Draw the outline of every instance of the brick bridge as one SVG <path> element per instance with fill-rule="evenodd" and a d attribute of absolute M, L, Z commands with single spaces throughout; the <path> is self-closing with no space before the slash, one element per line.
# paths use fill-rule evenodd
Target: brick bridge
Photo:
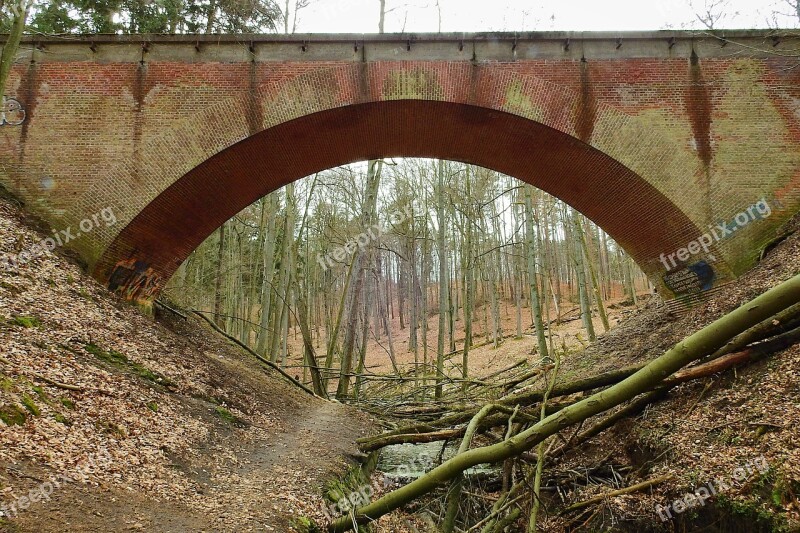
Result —
<path fill-rule="evenodd" d="M 733 279 L 754 264 L 762 247 L 775 237 L 777 229 L 800 208 L 800 38 L 763 31 L 716 33 L 680 32 L 289 36 L 98 36 L 25 39 L 9 84 L 0 134 L 0 181 L 56 228 L 75 228 L 74 247 L 98 279 L 142 302 L 153 297 L 187 256 L 224 221 L 260 197 L 292 181 L 330 167 L 371 158 L 396 156 L 445 158 L 487 167 L 526 181 L 570 203 L 602 227 L 627 250 L 665 295 L 685 298 Z M 119 223 L 77 235 L 80 222 L 105 208 L 112 208 Z"/>

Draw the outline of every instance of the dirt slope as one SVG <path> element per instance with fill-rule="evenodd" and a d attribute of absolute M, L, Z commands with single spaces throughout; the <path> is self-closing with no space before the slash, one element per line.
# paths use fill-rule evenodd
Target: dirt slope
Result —
<path fill-rule="evenodd" d="M 713 532 L 800 531 L 800 345 L 796 345 L 754 365 L 675 388 L 666 400 L 651 407 L 635 419 L 628 420 L 587 443 L 549 474 L 551 487 L 558 485 L 571 503 L 646 479 L 672 474 L 674 479 L 643 493 L 612 498 L 587 512 L 561 516 L 549 515 L 544 524 L 546 531 L 700 531 Z M 800 215 L 785 228 L 787 237 L 768 253 L 756 267 L 702 305 L 684 314 L 671 313 L 655 297 L 642 309 L 581 354 L 568 359 L 562 377 L 575 378 L 652 359 L 688 335 L 772 287 L 800 272 Z M 708 487 L 708 483 L 716 484 L 717 494 L 690 508 L 676 511 L 674 501 Z M 625 481 L 614 479 L 608 466 L 625 475 Z M 549 501 L 555 508 L 562 505 L 560 499 Z M 593 468 L 606 473 L 591 475 Z"/>
<path fill-rule="evenodd" d="M 217 336 L 198 320 L 165 316 L 154 322 L 133 308 L 110 297 L 104 289 L 82 275 L 81 268 L 58 253 L 49 252 L 16 269 L 0 270 L 0 415 L 0 506 L 7 509 L 0 517 L 0 530 L 19 531 L 287 531 L 295 516 L 321 517 L 321 489 L 327 479 L 339 476 L 347 468 L 346 456 L 357 451 L 352 442 L 370 427 L 370 421 L 350 408 L 310 397 L 259 367 L 250 357 Z M 7 200 L 0 200 L 0 255 L 24 251 L 44 237 L 31 230 L 20 209 Z"/>

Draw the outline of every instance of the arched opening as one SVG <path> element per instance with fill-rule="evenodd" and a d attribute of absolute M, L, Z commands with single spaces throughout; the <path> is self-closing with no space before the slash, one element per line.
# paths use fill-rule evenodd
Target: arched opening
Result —
<path fill-rule="evenodd" d="M 150 203 L 125 227 L 103 254 L 95 269 L 95 276 L 115 289 L 133 282 L 138 288 L 135 299 L 151 299 L 190 253 L 222 223 L 259 198 L 297 179 L 329 168 L 353 162 L 384 157 L 427 157 L 453 160 L 489 168 L 525 181 L 567 202 L 598 224 L 621 245 L 649 275 L 655 275 L 658 256 L 698 237 L 700 232 L 684 213 L 652 185 L 615 159 L 567 134 L 520 116 L 476 106 L 438 101 L 398 100 L 351 105 L 311 114 L 262 131 L 218 153 L 177 180 Z M 113 280 L 116 269 L 129 275 Z"/>

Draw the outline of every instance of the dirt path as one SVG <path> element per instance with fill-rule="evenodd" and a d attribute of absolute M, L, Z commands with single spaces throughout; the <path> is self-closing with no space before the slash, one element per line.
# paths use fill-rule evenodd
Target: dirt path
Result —
<path fill-rule="evenodd" d="M 357 452 L 354 441 L 371 427 L 370 419 L 352 408 L 311 397 L 259 365 L 252 356 L 221 338 L 199 319 L 182 320 L 171 313 L 154 319 L 117 300 L 66 257 L 48 251 L 18 269 L 0 269 L 0 411 L 10 423 L 0 422 L 0 531 L 60 532 L 109 532 L 113 531 L 194 532 L 289 531 L 292 520 L 300 516 L 322 521 L 322 489 L 327 481 L 341 476 L 348 468 L 347 456 Z M 44 235 L 33 228 L 18 207 L 0 198 L 0 255 L 40 241 Z M 48 498 L 28 504 L 22 499 L 53 480 L 61 484 L 46 490 Z M 5 515 L 1 510 L 22 503 L 25 508 Z"/>
<path fill-rule="evenodd" d="M 210 500 L 215 502 L 207 512 L 198 511 L 195 505 L 153 498 L 145 494 L 104 486 L 93 486 L 77 483 L 65 483 L 53 491 L 48 501 L 34 503 L 7 526 L 0 526 L 0 531 L 60 533 L 64 530 L 94 532 L 123 531 L 155 531 L 169 533 L 212 531 L 289 531 L 294 515 L 310 516 L 322 503 L 318 496 L 325 481 L 341 474 L 344 467 L 343 457 L 356 452 L 353 442 L 360 434 L 363 421 L 353 417 L 353 410 L 333 402 L 313 401 L 296 414 L 297 424 L 266 434 L 259 434 L 258 428 L 249 428 L 253 441 L 242 447 L 240 431 L 221 427 L 195 457 L 176 459 L 174 466 L 184 471 L 194 482 L 196 492 L 195 503 Z M 21 495 L 51 478 L 53 473 L 31 464 L 5 468 L 8 474 L 24 482 L 16 494 Z"/>

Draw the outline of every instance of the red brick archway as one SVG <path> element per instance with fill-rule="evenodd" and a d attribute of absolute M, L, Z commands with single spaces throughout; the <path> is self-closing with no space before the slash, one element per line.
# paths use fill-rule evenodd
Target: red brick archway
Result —
<path fill-rule="evenodd" d="M 431 157 L 454 160 L 490 168 L 530 183 L 571 204 L 606 230 L 650 274 L 655 274 L 654 261 L 662 253 L 672 250 L 676 243 L 688 243 L 701 234 L 685 214 L 652 185 L 615 159 L 567 134 L 518 115 L 472 105 L 428 100 L 394 100 L 350 105 L 314 113 L 268 128 L 219 152 L 175 181 L 134 217 L 103 254 L 95 269 L 95 276 L 115 289 L 128 290 L 128 296 L 145 300 L 155 295 L 187 256 L 222 223 L 259 198 L 295 180 L 338 165 L 383 157 Z"/>
<path fill-rule="evenodd" d="M 154 296 L 180 260 L 222 220 L 258 196 L 302 175 L 347 162 L 382 156 L 426 156 L 456 159 L 489 167 L 527 180 L 570 202 L 609 231 L 631 253 L 667 298 L 687 298 L 733 279 L 756 263 L 759 252 L 800 206 L 800 131 L 796 103 L 800 97 L 800 69 L 773 51 L 795 49 L 797 37 L 755 32 L 737 34 L 735 40 L 679 32 L 673 37 L 658 32 L 620 36 L 559 34 L 442 36 L 362 36 L 354 42 L 339 36 L 314 36 L 310 41 L 262 36 L 93 36 L 71 40 L 29 40 L 26 60 L 15 65 L 8 86 L 8 95 L 23 104 L 27 119 L 19 126 L 0 128 L 0 181 L 54 227 L 76 227 L 91 213 L 113 208 L 118 223 L 86 232 L 68 244 L 100 279 L 122 284 L 129 297 Z M 761 200 L 768 201 L 776 213 L 671 267 L 658 261 L 661 254 L 683 257 L 698 230 L 704 234 Z"/>

